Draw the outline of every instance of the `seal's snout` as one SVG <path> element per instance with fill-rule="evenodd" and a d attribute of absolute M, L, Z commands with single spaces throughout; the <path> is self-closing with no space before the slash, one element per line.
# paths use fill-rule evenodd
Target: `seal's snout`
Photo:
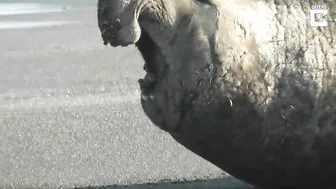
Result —
<path fill-rule="evenodd" d="M 115 10 L 110 7 L 116 7 L 114 6 L 116 5 L 112 4 L 112 1 L 104 0 L 99 0 L 98 3 L 97 15 L 98 19 L 98 23 L 101 34 L 101 36 L 104 42 L 104 46 L 105 45 L 111 44 L 110 45 L 115 47 L 119 45 L 123 45 L 122 41 L 118 38 L 118 34 L 121 29 L 122 29 L 122 25 L 121 22 L 116 13 L 116 10 Z"/>
<path fill-rule="evenodd" d="M 131 44 L 135 44 L 138 39 L 139 39 L 141 34 L 141 30 L 139 25 L 137 21 L 138 18 L 136 13 L 135 13 L 138 8 L 134 3 L 130 4 L 128 1 L 116 0 L 98 0 L 97 15 L 98 19 L 98 23 L 104 43 L 105 46 L 109 44 L 114 47 L 121 46 L 127 46 Z"/>
<path fill-rule="evenodd" d="M 121 25 L 120 19 L 116 19 L 116 20 L 112 22 L 108 21 L 105 21 L 101 23 L 101 35 L 104 42 L 104 45 L 108 45 L 109 44 L 114 47 L 121 46 L 127 46 L 130 44 L 121 39 L 123 38 L 118 37 L 118 34 L 122 28 L 122 23 Z"/>
<path fill-rule="evenodd" d="M 117 36 L 118 32 L 120 31 L 122 27 L 119 19 L 116 19 L 116 20 L 112 22 L 110 21 L 103 21 L 101 24 L 101 35 L 104 42 L 104 45 L 110 44 L 110 45 L 115 47 L 119 45 L 123 45 L 123 43 Z"/>

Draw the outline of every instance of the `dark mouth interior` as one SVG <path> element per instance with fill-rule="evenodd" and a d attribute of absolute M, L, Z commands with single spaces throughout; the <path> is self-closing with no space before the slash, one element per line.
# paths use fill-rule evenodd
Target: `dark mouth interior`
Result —
<path fill-rule="evenodd" d="M 163 57 L 161 52 L 159 48 L 144 29 L 142 29 L 141 34 L 141 36 L 137 43 L 135 44 L 141 53 L 145 63 L 144 68 L 145 72 L 146 70 L 146 75 L 144 79 L 140 79 L 139 81 L 141 90 L 144 95 L 148 95 L 155 90 L 163 71 L 165 65 Z"/>
<path fill-rule="evenodd" d="M 154 42 L 145 30 L 141 29 L 141 36 L 139 40 L 136 44 L 140 51 L 145 61 L 144 68 L 145 71 L 147 72 L 155 75 L 156 73 L 157 72 L 155 55 L 158 48 Z"/>

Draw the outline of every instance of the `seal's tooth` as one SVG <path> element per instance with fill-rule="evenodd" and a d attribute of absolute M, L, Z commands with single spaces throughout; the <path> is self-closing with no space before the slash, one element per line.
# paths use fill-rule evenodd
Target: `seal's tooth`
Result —
<path fill-rule="evenodd" d="M 148 101 L 149 96 L 145 95 L 141 95 L 141 99 L 145 100 L 143 101 Z"/>

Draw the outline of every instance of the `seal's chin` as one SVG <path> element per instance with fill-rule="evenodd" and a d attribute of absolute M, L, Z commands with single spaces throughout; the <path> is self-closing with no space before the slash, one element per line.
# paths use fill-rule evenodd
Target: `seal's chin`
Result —
<path fill-rule="evenodd" d="M 158 87 L 162 82 L 164 75 L 168 70 L 168 67 L 159 47 L 155 43 L 150 37 L 146 31 L 142 30 L 140 38 L 135 45 L 137 46 L 143 57 L 145 62 L 143 68 L 146 72 L 144 79 L 139 79 L 139 81 L 141 92 L 141 97 L 143 101 L 152 100 L 155 98 L 155 93 Z"/>

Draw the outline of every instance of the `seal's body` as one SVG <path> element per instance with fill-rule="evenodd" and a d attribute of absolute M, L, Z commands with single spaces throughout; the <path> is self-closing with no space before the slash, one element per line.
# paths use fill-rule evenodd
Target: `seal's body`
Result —
<path fill-rule="evenodd" d="M 323 1 L 329 9 L 328 27 L 310 27 L 309 22 L 309 11 L 312 4 L 304 0 L 298 0 L 289 4 L 282 0 L 273 2 L 236 0 L 232 1 L 154 0 L 133 0 L 121 11 L 114 9 L 118 5 L 111 6 L 116 0 L 99 0 L 109 5 L 97 12 L 108 12 L 113 16 L 97 17 L 101 24 L 104 20 L 111 21 L 109 32 L 103 32 L 103 39 L 113 46 L 135 44 L 143 55 L 145 61 L 146 77 L 140 81 L 142 96 L 141 104 L 146 114 L 154 124 L 168 132 L 180 143 L 192 151 L 216 165 L 233 176 L 258 186 L 276 188 L 310 188 L 327 189 L 336 187 L 336 23 L 330 17 L 336 14 L 336 5 L 334 1 Z M 118 20 L 118 27 L 113 27 L 114 20 Z M 100 24 L 100 29 L 103 31 L 107 28 Z"/>

